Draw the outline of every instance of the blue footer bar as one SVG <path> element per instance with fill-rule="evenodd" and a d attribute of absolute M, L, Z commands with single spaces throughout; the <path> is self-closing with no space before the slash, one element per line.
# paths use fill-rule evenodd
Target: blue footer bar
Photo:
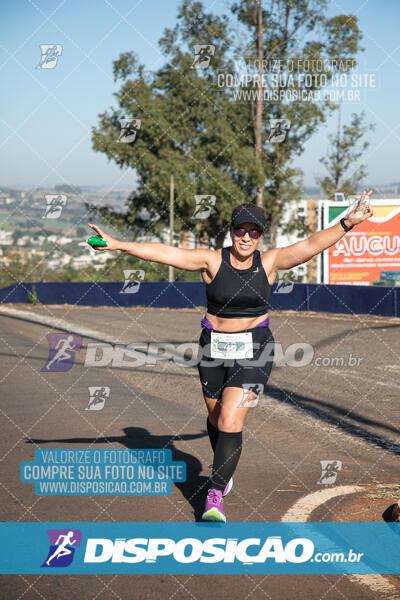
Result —
<path fill-rule="evenodd" d="M 1 540 L 0 574 L 133 574 L 181 573 L 226 574 L 251 573 L 292 574 L 400 574 L 400 523 L 271 523 L 255 522 L 220 524 L 216 523 L 82 522 L 12 523 L 0 523 Z"/>

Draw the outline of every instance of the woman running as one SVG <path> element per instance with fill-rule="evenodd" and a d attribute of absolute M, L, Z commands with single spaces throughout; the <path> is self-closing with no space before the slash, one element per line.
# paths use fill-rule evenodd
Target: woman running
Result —
<path fill-rule="evenodd" d="M 230 227 L 232 245 L 218 250 L 177 248 L 159 243 L 143 243 L 118 241 L 105 233 L 96 225 L 88 223 L 107 243 L 107 247 L 95 247 L 98 251 L 119 250 L 138 258 L 168 265 L 188 271 L 200 271 L 206 287 L 207 311 L 201 322 L 202 328 L 199 343 L 200 350 L 198 368 L 205 402 L 208 410 L 207 429 L 214 454 L 211 479 L 202 520 L 226 522 L 222 499 L 232 489 L 232 478 L 242 452 L 242 432 L 246 416 L 251 406 L 256 404 L 258 395 L 267 382 L 272 368 L 274 339 L 269 328 L 268 301 L 278 270 L 290 269 L 309 260 L 341 239 L 346 232 L 372 215 L 369 199 L 372 193 L 363 193 L 355 209 L 338 223 L 288 247 L 272 249 L 261 254 L 257 247 L 265 231 L 265 211 L 250 202 L 233 209 Z"/>

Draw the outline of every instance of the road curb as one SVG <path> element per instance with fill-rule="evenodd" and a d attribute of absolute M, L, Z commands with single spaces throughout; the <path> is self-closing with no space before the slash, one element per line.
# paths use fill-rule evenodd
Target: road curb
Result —
<path fill-rule="evenodd" d="M 0 315 L 2 315 L 23 320 L 28 321 L 42 325 L 46 325 L 51 327 L 57 329 L 71 333 L 75 333 L 87 337 L 102 340 L 100 341 L 114 342 L 114 340 L 108 335 L 92 329 L 80 326 L 60 318 L 41 315 L 27 311 L 5 307 L 0 307 Z"/>

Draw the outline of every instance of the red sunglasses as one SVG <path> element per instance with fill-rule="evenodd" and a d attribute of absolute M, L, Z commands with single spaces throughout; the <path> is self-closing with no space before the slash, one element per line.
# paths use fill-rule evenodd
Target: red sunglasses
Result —
<path fill-rule="evenodd" d="M 234 227 L 233 230 L 235 236 L 240 238 L 245 236 L 244 235 L 247 233 L 249 233 L 250 238 L 255 239 L 259 239 L 263 232 L 258 229 L 254 228 L 250 229 L 247 229 L 243 227 Z"/>

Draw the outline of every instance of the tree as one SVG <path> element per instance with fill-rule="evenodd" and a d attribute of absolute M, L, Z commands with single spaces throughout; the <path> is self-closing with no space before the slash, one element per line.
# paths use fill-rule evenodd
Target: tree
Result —
<path fill-rule="evenodd" d="M 159 43 L 168 62 L 156 73 L 147 73 L 133 53 L 122 54 L 114 63 L 114 78 L 123 83 L 116 96 L 119 106 L 101 114 L 99 126 L 93 129 L 93 145 L 95 150 L 103 152 L 123 168 L 135 168 L 139 182 L 139 188 L 129 196 L 126 215 L 105 206 L 96 211 L 102 218 L 121 230 L 131 229 L 136 235 L 143 229 L 157 235 L 168 223 L 168 206 L 170 175 L 174 174 L 175 188 L 175 222 L 177 231 L 188 230 L 209 236 L 212 245 L 222 246 L 233 205 L 248 201 L 261 177 L 254 163 L 251 130 L 244 107 L 237 108 L 231 103 L 228 93 L 214 94 L 218 71 L 233 68 L 228 53 L 230 42 L 227 19 L 204 14 L 201 3 L 184 1 L 178 15 L 178 23 L 173 30 L 167 29 Z M 117 142 L 121 131 L 119 122 L 122 117 L 141 119 L 140 129 L 133 145 Z M 204 220 L 194 219 L 195 196 L 215 196 L 218 210 L 211 211 L 209 218 Z M 216 49 L 209 68 L 203 69 L 194 66 L 194 47 L 199 41 Z M 141 218 L 144 206 L 147 210 L 146 221 Z"/>
<path fill-rule="evenodd" d="M 328 172 L 327 176 L 317 178 L 317 182 L 320 184 L 323 191 L 329 198 L 333 198 L 336 192 L 343 192 L 346 196 L 357 194 L 359 186 L 367 174 L 365 165 L 360 165 L 356 166 L 359 160 L 365 151 L 369 146 L 369 141 L 363 138 L 367 132 L 374 129 L 374 125 L 370 124 L 365 124 L 365 113 L 358 114 L 352 113 L 350 124 L 341 126 L 341 113 L 339 110 L 338 126 L 336 134 L 329 134 L 328 139 L 330 144 L 326 156 L 321 158 L 320 161 L 326 168 Z"/>
<path fill-rule="evenodd" d="M 271 247 L 275 247 L 280 216 L 285 203 L 301 195 L 301 172 L 293 168 L 292 159 L 303 151 L 305 143 L 317 130 L 336 106 L 328 96 L 318 100 L 318 92 L 331 83 L 338 72 L 348 72 L 356 63 L 354 56 L 358 52 L 361 36 L 356 17 L 351 15 L 337 15 L 328 19 L 325 14 L 329 3 L 325 0 L 246 0 L 233 5 L 232 10 L 244 27 L 245 41 L 237 49 L 249 64 L 252 55 L 247 50 L 256 44 L 256 58 L 260 57 L 260 36 L 264 50 L 263 65 L 263 74 L 259 61 L 253 66 L 257 90 L 250 98 L 250 117 L 254 125 L 255 160 L 259 163 L 265 176 L 263 188 L 263 202 L 268 214 Z M 286 122 L 288 129 L 286 137 L 282 143 L 270 143 L 271 137 L 270 119 L 280 122 Z M 261 136 L 263 151 L 261 161 L 257 147 Z M 258 113 L 262 111 L 265 116 L 261 121 Z M 258 190 L 257 199 L 260 204 L 261 191 Z M 260 24 L 262 10 L 262 27 Z"/>
<path fill-rule="evenodd" d="M 21 229 L 17 228 L 12 232 L 12 236 L 13 244 L 16 245 L 18 241 L 22 236 L 24 232 Z"/>
<path fill-rule="evenodd" d="M 153 73 L 148 73 L 132 52 L 123 53 L 113 64 L 115 81 L 121 81 L 121 88 L 115 95 L 118 105 L 102 113 L 92 135 L 93 147 L 121 167 L 134 169 L 138 175 L 139 188 L 128 197 L 126 214 L 107 207 L 86 207 L 116 228 L 137 234 L 144 229 L 157 235 L 168 223 L 169 175 L 174 174 L 176 190 L 176 229 L 206 233 L 215 247 L 222 245 L 233 206 L 253 198 L 266 208 L 271 232 L 271 246 L 275 245 L 279 217 L 284 203 L 301 193 L 300 174 L 290 163 L 334 107 L 328 100 L 321 103 L 300 97 L 288 102 L 278 94 L 289 87 L 283 78 L 277 85 L 278 99 L 264 99 L 264 91 L 271 88 L 271 82 L 263 80 L 263 62 L 281 57 L 299 60 L 354 57 L 361 37 L 355 16 L 340 15 L 329 19 L 324 16 L 327 0 L 248 0 L 232 5 L 230 18 L 206 13 L 200 1 L 184 0 L 179 8 L 176 27 L 166 30 L 159 43 L 166 59 L 165 66 Z M 232 85 L 221 83 L 224 74 L 234 74 L 237 51 L 246 60 L 254 56 L 248 49 L 255 47 L 259 61 L 249 80 Z M 202 221 L 193 220 L 196 195 L 215 195 L 218 210 Z M 290 133 L 284 143 L 270 143 L 270 118 L 291 120 Z M 120 143 L 121 119 L 138 119 L 133 143 Z M 335 67 L 322 69 L 327 82 L 335 75 Z M 210 53 L 203 58 L 207 68 L 199 68 L 199 54 L 205 49 Z M 279 66 L 279 75 L 288 75 L 288 62 Z M 323 84 L 315 78 L 308 90 L 318 90 Z M 303 70 L 298 69 L 294 76 L 297 86 Z M 255 95 L 238 96 L 238 92 L 259 92 Z M 147 221 L 141 218 L 145 206 L 147 210 Z"/>

